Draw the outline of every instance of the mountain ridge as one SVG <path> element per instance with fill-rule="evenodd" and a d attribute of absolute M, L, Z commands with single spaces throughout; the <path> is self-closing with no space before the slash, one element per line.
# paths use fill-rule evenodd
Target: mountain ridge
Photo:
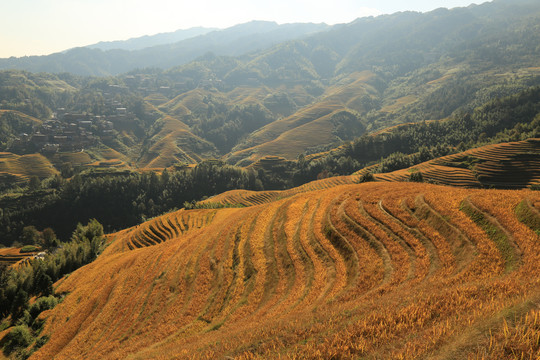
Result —
<path fill-rule="evenodd" d="M 0 59 L 0 69 L 17 69 L 35 72 L 44 72 L 57 73 L 68 72 L 79 75 L 101 76 L 116 75 L 139 68 L 160 67 L 164 69 L 184 64 L 211 51 L 224 55 L 242 55 L 247 52 L 271 46 L 279 42 L 301 37 L 311 33 L 327 29 L 329 25 L 308 23 L 288 24 L 279 25 L 275 22 L 261 21 L 253 21 L 237 25 L 221 30 L 216 30 L 177 42 L 131 51 L 120 49 L 113 49 L 104 51 L 98 48 L 80 47 L 49 55 L 14 58 Z"/>
<path fill-rule="evenodd" d="M 217 28 L 194 27 L 187 29 L 180 29 L 173 32 L 167 32 L 130 38 L 126 40 L 103 41 L 96 43 L 84 47 L 105 50 L 113 50 L 117 49 L 124 50 L 139 50 L 154 46 L 178 42 L 190 38 L 205 34 L 209 32 L 220 30 Z"/>

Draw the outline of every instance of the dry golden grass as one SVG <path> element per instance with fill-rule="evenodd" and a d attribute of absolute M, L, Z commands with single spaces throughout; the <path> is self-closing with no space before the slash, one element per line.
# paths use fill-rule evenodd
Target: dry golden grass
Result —
<path fill-rule="evenodd" d="M 275 139 L 282 134 L 310 122 L 330 114 L 335 111 L 343 109 L 341 105 L 337 105 L 330 102 L 320 102 L 312 106 L 307 107 L 286 118 L 281 119 L 271 123 L 260 129 L 250 136 L 246 143 L 246 147 L 251 147 L 263 144 L 267 142 Z M 271 156 L 275 154 L 267 154 Z"/>
<path fill-rule="evenodd" d="M 56 291 L 67 293 L 62 303 L 47 313 L 44 334 L 50 336 L 49 342 L 33 355 L 33 359 L 170 359 L 189 358 L 218 359 L 228 357 L 242 359 L 304 358 L 323 359 L 424 359 L 501 358 L 499 354 L 538 354 L 538 323 L 537 304 L 540 281 L 540 237 L 515 217 L 515 207 L 526 198 L 533 204 L 540 201 L 538 192 L 526 190 L 474 190 L 415 183 L 375 183 L 340 185 L 340 179 L 327 179 L 292 191 L 285 198 L 243 208 L 210 210 L 180 210 L 109 236 L 110 245 L 96 261 L 76 271 L 58 285 Z M 497 241 L 460 208 L 465 200 L 473 206 L 506 234 L 517 260 L 509 270 L 506 255 Z"/>
<path fill-rule="evenodd" d="M 375 76 L 371 71 L 364 71 L 351 74 L 351 75 L 334 85 L 328 88 L 323 95 L 326 102 L 331 102 L 343 105 L 350 109 L 358 111 L 364 111 L 361 101 L 361 98 L 367 95 L 378 93 L 369 83 Z"/>
<path fill-rule="evenodd" d="M 299 126 L 295 128 L 284 132 L 275 139 L 264 143 L 254 148 L 250 148 L 243 151 L 244 154 L 254 151 L 256 160 L 269 154 L 283 157 L 287 159 L 294 159 L 307 148 L 315 146 L 318 144 L 323 144 L 332 142 L 334 137 L 332 133 L 333 125 L 329 120 L 334 113 L 319 117 L 315 120 Z M 234 155 L 241 154 L 239 152 Z"/>
<path fill-rule="evenodd" d="M 130 168 L 124 161 L 117 159 L 109 159 L 107 160 L 97 161 L 88 165 L 89 167 L 102 168 L 106 168 L 125 169 L 130 169 Z"/>
<path fill-rule="evenodd" d="M 99 153 L 103 158 L 105 160 L 117 160 L 126 161 L 127 157 L 123 154 L 111 148 L 108 148 L 104 149 L 100 149 Z"/>
<path fill-rule="evenodd" d="M 169 99 L 162 94 L 156 93 L 148 95 L 144 99 L 145 101 L 154 106 L 159 106 L 169 101 Z"/>
<path fill-rule="evenodd" d="M 184 93 L 165 103 L 160 105 L 158 108 L 168 114 L 178 116 L 184 116 L 194 112 L 206 110 L 208 106 L 203 101 L 205 96 L 208 92 L 201 89 L 196 89 Z"/>
<path fill-rule="evenodd" d="M 453 77 L 453 74 L 447 74 L 439 78 L 428 82 L 427 84 L 429 85 L 433 85 L 441 83 Z"/>
<path fill-rule="evenodd" d="M 259 104 L 263 101 L 265 97 L 271 93 L 269 89 L 265 87 L 257 87 L 255 88 L 247 86 L 239 86 L 234 88 L 234 89 L 227 93 L 227 97 L 231 103 L 242 105 L 250 105 Z"/>
<path fill-rule="evenodd" d="M 84 166 L 89 164 L 94 161 L 87 153 L 83 151 L 67 153 L 59 153 L 55 154 L 51 157 L 51 161 L 56 164 L 60 165 L 64 163 L 70 163 L 74 166 Z"/>

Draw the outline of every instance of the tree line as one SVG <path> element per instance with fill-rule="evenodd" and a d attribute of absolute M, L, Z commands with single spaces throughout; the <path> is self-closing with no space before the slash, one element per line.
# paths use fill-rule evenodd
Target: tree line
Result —
<path fill-rule="evenodd" d="M 191 169 L 165 170 L 159 175 L 154 172 L 147 173 L 127 172 L 105 175 L 99 172 L 89 171 L 74 175 L 71 179 L 67 180 L 58 175 L 41 183 L 41 188 L 32 192 L 28 191 L 15 201 L 7 199 L 0 200 L 0 238 L 6 247 L 16 242 L 27 243 L 23 230 L 33 225 L 36 229 L 53 228 L 60 239 L 66 239 L 77 222 L 86 222 L 93 218 L 102 223 L 108 232 L 132 226 L 168 211 L 180 208 L 185 203 L 234 189 L 262 190 L 266 188 L 272 188 L 272 179 L 261 172 L 246 170 L 217 161 L 206 161 Z"/>
<path fill-rule="evenodd" d="M 78 224 L 72 234 L 69 242 L 50 244 L 48 254 L 42 259 L 31 259 L 28 263 L 17 268 L 9 267 L 4 264 L 0 264 L 0 319 L 2 329 L 12 327 L 11 331 L 5 337 L 3 343 L 3 352 L 8 355 L 15 353 L 17 358 L 26 358 L 45 343 L 49 339 L 45 336 L 39 337 L 43 326 L 43 321 L 37 317 L 41 312 L 53 308 L 62 298 L 63 294 L 56 294 L 53 288 L 53 284 L 65 275 L 70 273 L 95 259 L 105 246 L 102 226 L 97 220 L 93 219 L 86 225 Z M 30 297 L 35 299 L 30 306 Z M 34 344 L 29 350 L 24 349 Z"/>

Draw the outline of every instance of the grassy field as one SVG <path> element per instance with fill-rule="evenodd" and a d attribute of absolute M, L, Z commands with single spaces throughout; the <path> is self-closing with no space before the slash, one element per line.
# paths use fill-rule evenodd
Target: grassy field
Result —
<path fill-rule="evenodd" d="M 523 188 L 540 183 L 540 139 L 530 139 L 525 141 L 489 145 L 459 153 L 442 157 L 408 168 L 388 173 L 374 174 L 374 181 L 393 182 L 408 182 L 412 172 L 420 171 L 425 181 L 439 184 L 473 188 L 487 187 L 510 188 Z M 378 165 L 376 164 L 359 171 L 350 176 L 338 176 L 311 182 L 296 188 L 283 191 L 270 191 L 256 192 L 244 190 L 237 190 L 229 191 L 206 200 L 201 203 L 209 203 L 250 206 L 290 196 L 307 191 L 325 189 L 338 185 L 358 183 L 364 174 L 375 171 Z"/>

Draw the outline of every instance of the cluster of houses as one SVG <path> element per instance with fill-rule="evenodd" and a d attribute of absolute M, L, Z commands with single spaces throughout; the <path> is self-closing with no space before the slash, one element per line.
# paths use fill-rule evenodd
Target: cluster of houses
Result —
<path fill-rule="evenodd" d="M 22 151 L 27 150 L 38 151 L 44 153 L 68 152 L 79 151 L 94 145 L 100 140 L 112 140 L 116 134 L 115 127 L 115 123 L 125 123 L 133 120 L 133 115 L 128 113 L 126 108 L 122 107 L 117 107 L 114 115 L 99 115 L 71 113 L 62 108 L 58 109 L 51 119 L 45 121 L 40 125 L 35 127 L 31 134 L 24 133 L 19 135 L 19 139 L 12 144 L 12 149 Z"/>

